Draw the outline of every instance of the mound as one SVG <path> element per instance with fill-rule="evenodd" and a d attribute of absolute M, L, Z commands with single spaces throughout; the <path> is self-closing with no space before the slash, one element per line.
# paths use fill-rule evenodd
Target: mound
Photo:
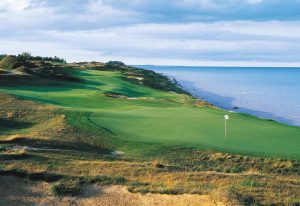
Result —
<path fill-rule="evenodd" d="M 23 65 L 25 63 L 21 61 L 16 57 L 14 56 L 7 56 L 3 58 L 0 63 L 0 68 L 5 69 L 14 69 L 19 67 Z"/>

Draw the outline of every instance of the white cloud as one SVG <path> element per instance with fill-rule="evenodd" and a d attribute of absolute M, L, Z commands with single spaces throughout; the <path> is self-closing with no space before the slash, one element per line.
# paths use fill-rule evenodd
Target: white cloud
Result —
<path fill-rule="evenodd" d="M 0 53 L 19 53 L 27 50 L 35 55 L 61 56 L 71 61 L 120 59 L 132 64 L 185 64 L 189 62 L 206 64 L 213 62 L 217 64 L 227 62 L 251 62 L 252 65 L 256 62 L 280 62 L 287 63 L 300 61 L 300 21 L 227 21 L 203 22 L 177 21 L 176 16 L 174 16 L 175 21 L 168 21 L 156 22 L 155 18 L 160 19 L 161 15 L 168 14 L 166 8 L 175 10 L 170 11 L 170 16 L 176 15 L 179 7 L 184 11 L 190 8 L 201 8 L 208 12 L 220 8 L 224 9 L 225 4 L 218 0 L 166 0 L 161 3 L 157 1 L 133 0 L 128 2 L 116 0 L 101 0 L 75 1 L 71 4 L 64 0 L 61 5 L 58 0 L 49 1 L 45 0 L 0 0 L 0 19 L 6 19 L 0 25 L 0 40 L 1 44 Z M 228 0 L 229 5 L 241 2 L 245 5 L 263 2 L 259 0 Z M 143 9 L 162 9 L 156 10 L 149 16 L 143 13 Z M 67 5 L 75 7 L 75 11 L 65 7 Z M 174 4 L 164 7 L 168 2 L 174 2 Z M 138 12 L 136 8 L 141 8 Z"/>
<path fill-rule="evenodd" d="M 15 12 L 22 11 L 30 6 L 31 2 L 30 0 L 1 0 L 0 3 L 0 11 L 10 11 Z"/>
<path fill-rule="evenodd" d="M 30 31 L 17 35 L 7 37 L 3 36 L 0 51 L 0 53 L 16 53 L 27 51 L 37 55 L 48 55 L 52 56 L 57 55 L 65 58 L 69 61 L 80 61 L 89 60 L 106 61 L 110 59 L 120 59 L 131 64 L 176 64 L 185 64 L 189 62 L 193 64 L 199 63 L 212 64 L 213 61 L 217 65 L 225 62 L 232 63 L 251 62 L 251 65 L 256 64 L 268 64 L 266 62 L 277 62 L 276 64 L 281 65 L 285 62 L 286 65 L 295 64 L 300 60 L 298 53 L 300 49 L 300 28 L 300 22 L 269 22 L 269 26 L 264 22 L 239 22 L 198 23 L 184 24 L 141 24 L 92 30 L 70 31 L 57 31 L 53 30 L 45 31 Z M 271 28 L 285 29 L 285 34 L 277 33 L 278 29 L 272 30 Z"/>
<path fill-rule="evenodd" d="M 108 4 L 106 4 L 101 0 L 90 0 L 87 5 L 87 11 L 79 16 L 81 17 L 77 19 L 75 15 L 75 19 L 86 22 L 103 22 L 107 21 L 112 24 L 114 24 L 117 22 L 125 22 L 130 20 L 130 23 L 133 23 L 137 21 L 135 19 L 138 12 L 132 11 L 127 11 L 123 9 L 121 9 L 115 8 Z"/>

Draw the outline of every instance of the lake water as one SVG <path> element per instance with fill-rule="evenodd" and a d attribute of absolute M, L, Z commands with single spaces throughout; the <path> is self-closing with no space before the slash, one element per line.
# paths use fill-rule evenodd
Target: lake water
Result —
<path fill-rule="evenodd" d="M 300 68 L 253 68 L 231 67 L 185 67 L 163 66 L 139 66 L 139 67 L 152 70 L 166 75 L 177 80 L 184 88 L 195 96 L 205 100 L 223 109 L 252 114 L 262 118 L 273 119 L 287 124 L 300 126 Z"/>

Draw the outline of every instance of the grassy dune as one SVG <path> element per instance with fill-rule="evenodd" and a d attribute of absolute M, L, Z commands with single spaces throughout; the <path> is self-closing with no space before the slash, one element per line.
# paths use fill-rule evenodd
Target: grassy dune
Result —
<path fill-rule="evenodd" d="M 84 80 L 80 82 L 67 82 L 59 86 L 11 86 L 7 87 L 1 86 L 0 91 L 18 96 L 22 98 L 49 104 L 73 111 L 80 112 L 84 115 L 80 127 L 84 128 L 92 124 L 105 129 L 115 136 L 125 141 L 158 143 L 185 146 L 192 146 L 198 148 L 209 148 L 227 152 L 235 152 L 254 155 L 260 155 L 300 159 L 300 128 L 288 126 L 271 121 L 258 119 L 249 115 L 236 113 L 230 114 L 231 118 L 228 124 L 228 137 L 224 138 L 224 122 L 223 117 L 226 112 L 218 109 L 207 107 L 197 107 L 193 104 L 195 100 L 187 95 L 165 92 L 126 81 L 122 78 L 122 74 L 117 71 L 77 70 L 73 74 Z M 125 95 L 125 98 L 106 96 L 107 92 Z M 76 122 L 75 116 L 70 122 Z"/>

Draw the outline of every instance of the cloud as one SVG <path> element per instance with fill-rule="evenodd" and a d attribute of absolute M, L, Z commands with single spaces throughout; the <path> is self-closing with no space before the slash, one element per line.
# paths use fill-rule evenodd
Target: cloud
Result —
<path fill-rule="evenodd" d="M 30 0 L 1 0 L 0 3 L 0 11 L 11 11 L 13 12 L 22 11 L 30 6 L 31 2 Z"/>
<path fill-rule="evenodd" d="M 235 22 L 197 23 L 183 24 L 140 24 L 93 30 L 67 31 L 58 31 L 54 30 L 44 31 L 40 30 L 35 32 L 29 31 L 8 36 L 2 35 L 2 45 L 6 45 L 0 49 L 2 53 L 29 51 L 35 54 L 59 55 L 70 61 L 97 60 L 101 61 L 112 59 L 121 58 L 127 62 L 134 59 L 137 62 L 129 62 L 133 64 L 147 63 L 151 65 L 150 59 L 161 59 L 160 62 L 171 61 L 175 59 L 185 62 L 190 61 L 195 62 L 199 61 L 206 62 L 210 61 L 223 62 L 242 62 L 300 62 L 300 58 L 297 53 L 300 49 L 300 28 L 300 22 L 259 22 L 237 21 Z M 275 32 L 284 29 L 286 35 Z M 14 47 L 13 50 L 5 49 Z"/>
<path fill-rule="evenodd" d="M 256 62 L 295 63 L 300 62 L 299 52 L 300 48 L 300 15 L 298 9 L 300 5 L 299 0 L 293 0 L 286 2 L 279 0 L 230 0 L 226 1 L 218 0 L 163 0 L 159 1 L 141 0 L 122 1 L 118 0 L 74 0 L 70 1 L 52 0 L 2 0 L 0 4 L 0 19 L 6 19 L 0 23 L 0 40 L 1 44 L 0 53 L 19 53 L 27 50 L 35 55 L 61 56 L 71 61 L 120 59 L 132 64 L 147 64 L 179 62 L 200 62 L 240 62 Z"/>

